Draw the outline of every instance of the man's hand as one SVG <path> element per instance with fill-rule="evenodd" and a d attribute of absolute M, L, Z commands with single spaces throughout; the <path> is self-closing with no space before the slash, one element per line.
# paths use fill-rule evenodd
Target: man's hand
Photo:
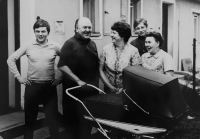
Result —
<path fill-rule="evenodd" d="M 30 80 L 26 78 L 21 77 L 23 76 L 18 76 L 17 79 L 21 84 L 27 85 L 31 85 L 31 80 Z"/>
<path fill-rule="evenodd" d="M 77 82 L 79 86 L 83 86 L 87 84 L 85 82 L 81 80 L 77 80 L 76 82 Z"/>

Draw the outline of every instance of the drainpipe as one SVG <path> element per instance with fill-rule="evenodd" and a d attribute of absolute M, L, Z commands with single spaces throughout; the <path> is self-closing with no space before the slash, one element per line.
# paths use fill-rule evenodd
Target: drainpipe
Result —
<path fill-rule="evenodd" d="M 196 89 L 196 75 L 195 77 L 196 73 L 196 40 L 194 37 L 193 42 L 193 92 L 195 93 L 196 92 L 195 87 Z"/>

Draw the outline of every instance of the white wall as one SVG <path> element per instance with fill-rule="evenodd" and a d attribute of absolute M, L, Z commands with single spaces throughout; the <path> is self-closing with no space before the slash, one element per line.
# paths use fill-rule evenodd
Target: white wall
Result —
<path fill-rule="evenodd" d="M 180 21 L 179 26 L 180 24 L 179 33 L 179 53 L 179 66 L 181 63 L 181 59 L 188 58 L 194 59 L 193 58 L 193 54 L 192 37 L 191 39 L 192 33 L 191 35 L 192 30 L 191 23 L 192 25 L 191 16 L 191 9 L 195 9 L 199 10 L 200 8 L 200 1 L 194 0 L 195 1 L 181 0 L 177 0 L 177 6 L 180 8 L 176 10 L 179 15 L 179 17 L 178 17 Z M 197 54 L 197 58 L 196 62 L 198 67 L 200 67 L 200 46 L 197 46 L 197 51 L 196 56 Z"/>
<path fill-rule="evenodd" d="M 58 42 L 62 45 L 67 39 L 71 38 L 74 34 L 74 24 L 76 19 L 79 18 L 79 0 L 35 0 L 35 18 L 38 16 L 40 16 L 42 20 L 43 19 L 49 22 L 51 29 L 50 36 L 49 34 L 49 39 Z M 54 23 L 57 19 L 58 20 L 64 21 L 65 25 L 65 35 L 60 35 L 55 33 L 55 28 Z"/>
<path fill-rule="evenodd" d="M 161 30 L 160 31 L 161 27 L 161 15 L 162 13 L 161 8 L 160 4 L 161 6 L 161 0 L 143 0 L 143 18 L 145 18 L 148 22 L 148 29 L 152 28 L 153 30 L 158 31 L 160 32 Z"/>
<path fill-rule="evenodd" d="M 25 42 L 32 40 L 34 38 L 33 27 L 34 20 L 35 14 L 35 0 L 21 0 L 20 3 L 20 43 L 21 47 Z M 28 57 L 24 56 L 22 57 L 21 58 L 21 67 L 20 65 L 21 71 L 21 75 L 25 77 L 27 76 L 28 63 L 27 58 Z M 21 85 L 21 104 L 22 110 L 24 107 L 24 96 L 25 86 L 23 85 Z"/>

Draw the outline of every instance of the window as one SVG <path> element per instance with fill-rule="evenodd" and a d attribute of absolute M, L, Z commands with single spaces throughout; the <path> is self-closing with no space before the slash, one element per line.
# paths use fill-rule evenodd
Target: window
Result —
<path fill-rule="evenodd" d="M 136 19 L 140 17 L 141 17 L 141 0 L 130 0 L 130 23 L 132 31 L 132 35 L 136 35 L 134 33 L 134 29 L 133 24 L 135 20 Z"/>
<path fill-rule="evenodd" d="M 87 17 L 91 20 L 92 24 L 92 33 L 91 37 L 98 38 L 102 37 L 102 0 L 81 0 L 82 2 L 82 8 L 83 6 L 82 15 L 83 17 Z"/>

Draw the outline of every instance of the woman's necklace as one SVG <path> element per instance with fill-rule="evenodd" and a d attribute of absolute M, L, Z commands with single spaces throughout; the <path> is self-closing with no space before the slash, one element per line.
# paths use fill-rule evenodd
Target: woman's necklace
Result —
<path fill-rule="evenodd" d="M 119 73 L 118 68 L 119 70 L 119 62 L 122 52 L 124 49 L 125 45 L 124 45 L 122 50 L 120 51 L 117 50 L 117 46 L 115 45 L 114 45 L 116 56 L 115 67 L 114 71 L 115 69 L 115 76 L 114 81 L 116 86 L 117 84 L 117 74 Z"/>

